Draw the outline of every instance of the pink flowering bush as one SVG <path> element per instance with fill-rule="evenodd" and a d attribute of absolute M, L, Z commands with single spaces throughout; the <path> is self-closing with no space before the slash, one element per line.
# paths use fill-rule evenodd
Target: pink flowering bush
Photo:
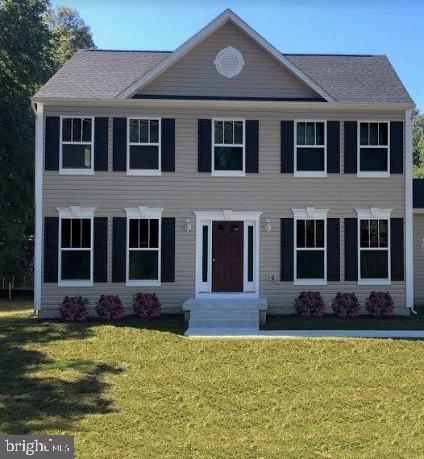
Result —
<path fill-rule="evenodd" d="M 322 316 L 325 312 L 326 307 L 323 298 L 319 292 L 306 291 L 308 292 L 301 292 L 298 297 L 295 301 L 295 306 L 297 313 L 303 316 L 316 317 Z"/>
<path fill-rule="evenodd" d="M 339 317 L 345 318 L 348 317 L 355 317 L 359 315 L 360 311 L 360 304 L 357 297 L 355 293 L 343 292 L 345 293 L 338 292 L 335 297 L 332 301 L 332 308 L 335 314 Z"/>
<path fill-rule="evenodd" d="M 80 296 L 70 297 L 66 296 L 63 300 L 60 306 L 60 311 L 61 315 L 64 320 L 73 322 L 78 321 L 83 321 L 87 319 L 88 315 L 86 307 L 88 300 Z"/>
<path fill-rule="evenodd" d="M 394 302 L 391 296 L 388 292 L 379 292 L 373 291 L 369 296 L 366 302 L 366 310 L 374 316 L 379 317 L 390 316 L 393 314 L 395 306 Z"/>
<path fill-rule="evenodd" d="M 96 304 L 95 308 L 98 315 L 106 320 L 121 319 L 124 317 L 124 309 L 121 300 L 118 295 L 113 295 L 101 295 L 99 299 Z"/>
<path fill-rule="evenodd" d="M 161 313 L 161 304 L 158 297 L 155 293 L 142 293 L 140 292 L 133 297 L 133 306 L 135 314 L 141 317 L 146 318 L 156 318 L 160 317 Z"/>

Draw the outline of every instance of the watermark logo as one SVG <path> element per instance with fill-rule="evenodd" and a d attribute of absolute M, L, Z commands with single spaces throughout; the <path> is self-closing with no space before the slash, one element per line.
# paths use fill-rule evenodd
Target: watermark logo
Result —
<path fill-rule="evenodd" d="M 31 457 L 39 459 L 74 459 L 74 438 L 70 435 L 52 435 L 48 436 L 36 435 L 0 435 L 0 458 L 9 458 L 18 459 Z"/>

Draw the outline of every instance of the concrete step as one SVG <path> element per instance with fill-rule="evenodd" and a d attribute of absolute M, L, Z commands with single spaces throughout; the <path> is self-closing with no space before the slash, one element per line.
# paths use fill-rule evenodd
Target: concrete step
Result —
<path fill-rule="evenodd" d="M 203 338 L 211 337 L 220 337 L 233 336 L 231 337 L 239 336 L 239 337 L 243 336 L 250 337 L 255 336 L 259 334 L 258 328 L 246 328 L 248 327 L 240 328 L 203 328 L 189 327 L 185 333 L 185 336 L 192 337 L 205 337 Z"/>
<path fill-rule="evenodd" d="M 200 311 L 196 310 L 190 312 L 190 317 L 192 320 L 202 318 L 207 319 L 212 318 L 216 318 L 218 317 L 222 319 L 241 319 L 239 318 L 247 319 L 251 319 L 253 320 L 258 318 L 258 311 L 231 310 L 229 311 L 210 310 Z"/>
<path fill-rule="evenodd" d="M 251 328 L 255 327 L 259 328 L 259 320 L 245 320 L 241 319 L 237 320 L 227 320 L 219 318 L 220 319 L 206 319 L 208 320 L 202 319 L 194 320 L 190 319 L 189 326 L 197 328 L 219 328 L 217 327 L 226 328 Z"/>

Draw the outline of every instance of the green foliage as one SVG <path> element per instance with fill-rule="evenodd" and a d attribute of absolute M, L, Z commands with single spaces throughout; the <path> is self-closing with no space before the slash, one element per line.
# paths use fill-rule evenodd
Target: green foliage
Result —
<path fill-rule="evenodd" d="M 417 166 L 421 165 L 424 161 L 424 116 L 420 115 L 417 110 L 414 115 L 413 122 L 413 165 Z"/>

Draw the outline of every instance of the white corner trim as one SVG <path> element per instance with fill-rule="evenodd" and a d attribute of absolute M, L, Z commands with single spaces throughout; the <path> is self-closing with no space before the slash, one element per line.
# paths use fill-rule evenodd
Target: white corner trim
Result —
<path fill-rule="evenodd" d="M 389 219 L 393 209 L 371 208 L 367 209 L 356 209 L 357 215 L 359 219 Z"/>
<path fill-rule="evenodd" d="M 249 36 L 253 40 L 272 56 L 283 66 L 316 92 L 328 102 L 335 102 L 334 98 L 326 92 L 314 81 L 304 73 L 272 45 L 261 36 L 231 10 L 227 9 L 202 29 L 183 44 L 151 70 L 142 77 L 138 79 L 118 95 L 117 99 L 131 98 L 134 93 L 142 88 L 152 81 L 184 56 L 227 22 L 231 21 Z"/>
<path fill-rule="evenodd" d="M 405 110 L 405 272 L 406 294 L 406 305 L 414 313 L 414 293 L 413 270 L 413 197 L 412 164 L 413 160 L 412 143 L 412 131 L 413 133 L 412 121 L 413 109 Z"/>
<path fill-rule="evenodd" d="M 144 206 L 140 206 L 134 207 L 125 208 L 127 218 L 140 219 L 161 218 L 163 210 L 163 208 L 151 208 Z"/>
<path fill-rule="evenodd" d="M 42 103 L 36 103 L 35 140 L 35 181 L 34 185 L 35 201 L 35 229 L 34 252 L 34 309 L 38 312 L 41 308 L 41 283 L 42 275 L 41 271 L 42 249 L 42 230 L 43 226 L 42 221 L 42 201 L 43 169 L 43 149 L 44 127 L 44 109 Z"/>
<path fill-rule="evenodd" d="M 56 208 L 59 214 L 59 218 L 93 218 L 95 212 L 97 208 L 95 207 L 89 207 L 73 206 L 63 207 L 61 206 Z"/>
<path fill-rule="evenodd" d="M 312 207 L 307 207 L 304 209 L 292 209 L 293 215 L 295 219 L 305 220 L 310 219 L 326 219 L 329 209 L 319 209 Z"/>

